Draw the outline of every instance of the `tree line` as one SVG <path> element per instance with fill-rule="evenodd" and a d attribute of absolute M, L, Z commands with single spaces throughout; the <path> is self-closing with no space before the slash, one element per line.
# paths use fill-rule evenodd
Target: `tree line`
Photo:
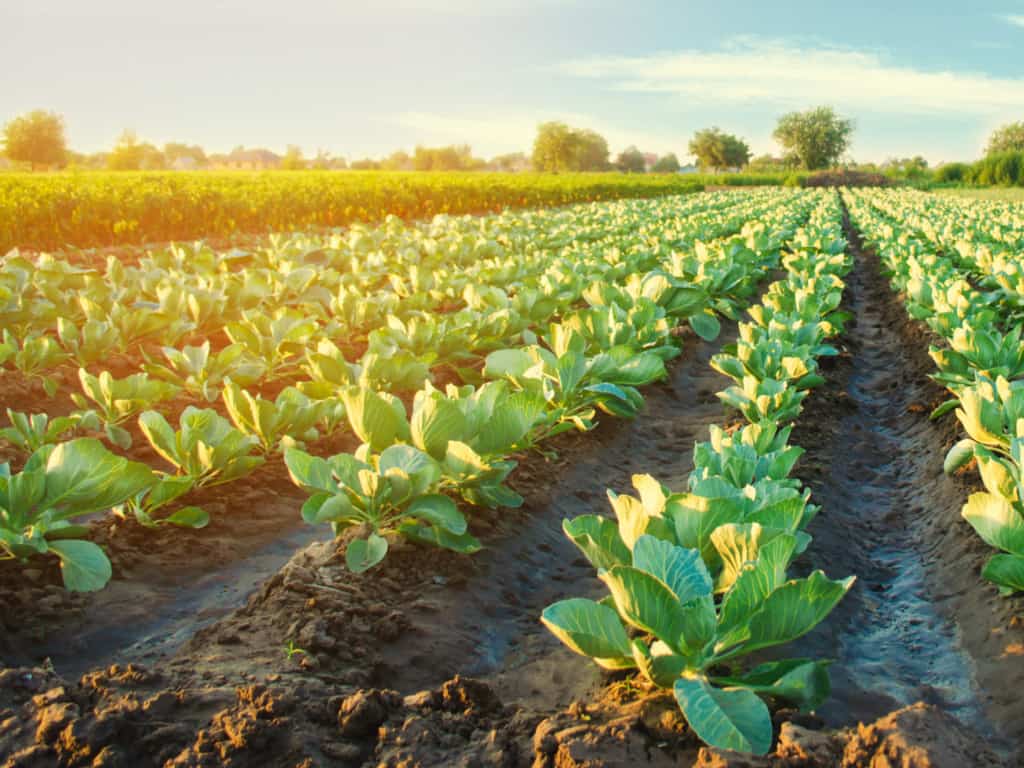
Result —
<path fill-rule="evenodd" d="M 487 160 L 474 156 L 469 144 L 438 147 L 416 146 L 411 154 L 401 149 L 381 159 L 364 158 L 350 162 L 322 150 L 307 158 L 299 146 L 290 145 L 282 156 L 262 148 L 237 147 L 226 154 L 207 154 L 201 146 L 169 141 L 161 148 L 139 139 L 134 132 L 125 131 L 110 151 L 86 155 L 69 150 L 62 115 L 38 109 L 7 122 L 2 133 L 3 154 L 12 162 L 34 170 L 71 166 L 115 170 L 144 170 L 222 168 L 437 171 L 534 171 L 557 173 L 573 172 L 678 173 L 682 168 L 675 152 L 660 156 L 629 146 L 613 158 L 606 139 L 594 130 L 571 127 L 561 122 L 540 123 L 530 155 L 521 152 L 505 154 Z M 715 127 L 698 130 L 688 144 L 688 152 L 696 159 L 697 169 L 706 172 L 738 171 L 771 172 L 794 170 L 815 170 L 837 167 L 849 148 L 856 123 L 824 106 L 781 115 L 772 134 L 783 154 L 754 157 L 746 140 Z M 1024 122 L 1006 124 L 993 133 L 986 149 L 986 157 L 1024 152 Z M 908 178 L 928 172 L 924 158 L 892 159 L 881 166 L 870 164 L 856 167 Z"/>

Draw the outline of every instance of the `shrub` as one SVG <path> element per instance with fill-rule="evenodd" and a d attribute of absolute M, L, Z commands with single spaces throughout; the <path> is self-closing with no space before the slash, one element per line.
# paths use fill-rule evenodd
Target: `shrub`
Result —
<path fill-rule="evenodd" d="M 943 165 L 936 169 L 934 179 L 935 183 L 952 183 L 965 181 L 966 176 L 970 169 L 969 165 L 964 163 L 956 162 Z"/>
<path fill-rule="evenodd" d="M 964 176 L 966 182 L 979 185 L 1024 186 L 1024 152 L 1006 152 L 991 155 L 977 162 L 968 168 Z"/>
<path fill-rule="evenodd" d="M 884 174 L 843 169 L 843 170 L 822 171 L 805 178 L 803 183 L 805 187 L 876 187 L 893 186 L 895 182 Z"/>

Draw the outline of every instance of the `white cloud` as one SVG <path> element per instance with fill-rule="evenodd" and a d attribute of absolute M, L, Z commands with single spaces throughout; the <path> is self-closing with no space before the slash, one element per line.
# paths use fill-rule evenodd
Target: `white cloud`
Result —
<path fill-rule="evenodd" d="M 685 50 L 632 57 L 595 57 L 564 62 L 559 68 L 571 76 L 606 81 L 611 88 L 622 91 L 673 94 L 702 104 L 766 104 L 792 106 L 808 106 L 821 103 L 879 113 L 916 114 L 997 115 L 1017 111 L 1024 102 L 1024 79 L 995 77 L 982 73 L 929 71 L 888 63 L 880 53 L 827 46 L 803 46 L 783 41 L 744 37 L 732 39 L 723 49 L 716 51 Z"/>
<path fill-rule="evenodd" d="M 664 153 L 672 151 L 682 156 L 688 139 L 681 128 L 678 134 L 632 130 L 586 114 L 539 109 L 510 112 L 497 112 L 486 115 L 458 115 L 427 112 L 406 112 L 392 117 L 389 121 L 415 131 L 414 141 L 421 143 L 466 143 L 472 145 L 475 153 L 488 156 L 511 151 L 529 151 L 539 123 L 557 119 L 575 127 L 593 129 L 606 138 L 613 154 L 632 144 L 645 151 Z"/>
<path fill-rule="evenodd" d="M 1006 22 L 1012 25 L 1024 28 L 1024 15 L 1005 15 L 1000 17 Z"/>

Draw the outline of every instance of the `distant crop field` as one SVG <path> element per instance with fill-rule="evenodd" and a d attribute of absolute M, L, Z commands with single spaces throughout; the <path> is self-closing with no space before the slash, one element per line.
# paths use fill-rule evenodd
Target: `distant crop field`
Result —
<path fill-rule="evenodd" d="M 72 172 L 46 175 L 21 173 L 0 174 L 0 253 L 14 247 L 51 250 L 231 237 L 235 235 L 286 232 L 343 226 L 356 222 L 374 223 L 392 214 L 404 220 L 426 219 L 438 214 L 484 214 L 508 209 L 544 207 L 627 198 L 655 197 L 701 191 L 706 184 L 745 186 L 782 184 L 783 176 L 775 174 L 736 174 L 711 176 L 691 174 L 635 175 L 608 173 L 582 174 L 553 174 L 276 171 L 272 172 L 215 171 L 211 172 Z"/>
<path fill-rule="evenodd" d="M 997 200 L 1014 201 L 1019 202 L 1024 201 L 1024 187 L 987 187 L 989 188 L 974 189 L 968 188 L 941 190 L 941 194 L 948 194 L 960 197 L 988 200 Z"/>

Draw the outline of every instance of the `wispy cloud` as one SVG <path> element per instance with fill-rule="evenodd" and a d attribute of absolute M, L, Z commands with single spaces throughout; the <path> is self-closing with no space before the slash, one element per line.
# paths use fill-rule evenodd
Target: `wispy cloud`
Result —
<path fill-rule="evenodd" d="M 889 63 L 882 53 L 821 45 L 801 45 L 784 41 L 739 36 L 717 51 L 687 50 L 632 57 L 596 57 L 563 62 L 559 68 L 570 76 L 606 81 L 609 87 L 621 91 L 674 94 L 695 102 L 729 104 L 811 105 L 822 103 L 880 113 L 906 114 L 939 113 L 976 116 L 1010 113 L 1024 103 L 1024 79 L 1000 78 L 981 73 L 925 70 Z"/>
<path fill-rule="evenodd" d="M 1004 21 L 1012 25 L 1024 28 L 1024 15 L 1020 15 L 1008 14 L 1000 17 Z"/>

